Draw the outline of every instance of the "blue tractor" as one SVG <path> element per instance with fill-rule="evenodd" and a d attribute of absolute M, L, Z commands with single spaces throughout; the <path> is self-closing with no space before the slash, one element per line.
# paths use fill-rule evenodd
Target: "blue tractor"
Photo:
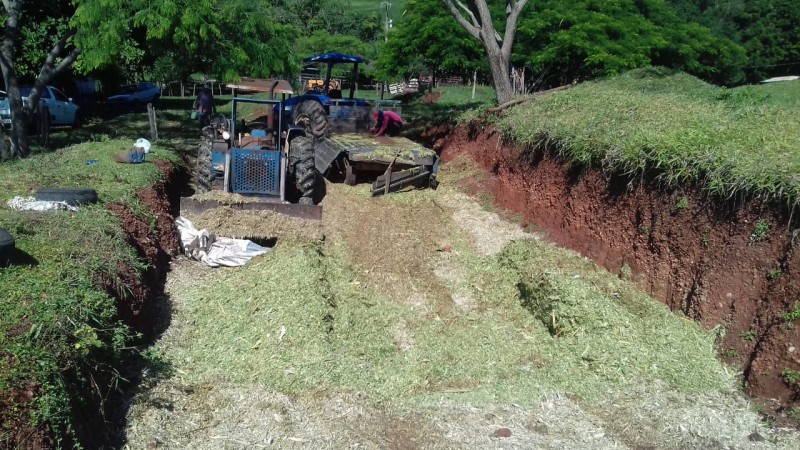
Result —
<path fill-rule="evenodd" d="M 221 202 L 213 197 L 195 196 L 181 199 L 181 211 L 188 210 L 197 213 L 223 205 L 235 209 L 268 210 L 308 219 L 321 220 L 322 207 L 316 204 L 317 172 L 314 166 L 314 140 L 305 134 L 303 127 L 283 123 L 281 117 L 269 117 L 268 122 L 256 121 L 239 123 L 239 109 L 244 104 L 266 107 L 267 111 L 282 110 L 282 101 L 234 97 L 232 101 L 232 112 L 230 118 L 219 116 L 212 118 L 210 125 L 203 128 L 198 151 L 195 190 L 198 195 L 213 190 L 218 190 L 228 193 L 238 194 L 247 201 L 238 200 Z"/>
<path fill-rule="evenodd" d="M 363 99 L 354 98 L 359 66 L 364 61 L 361 57 L 337 53 L 324 53 L 304 59 L 305 64 L 324 64 L 326 69 L 323 80 L 312 80 L 301 88 L 305 93 L 287 99 L 283 105 L 283 120 L 288 123 L 301 124 L 306 128 L 306 133 L 318 141 L 332 133 L 367 132 L 371 125 L 371 111 L 373 106 Z M 341 64 L 352 64 L 351 79 L 348 96 L 344 97 L 340 83 L 332 78 L 334 66 Z"/>
<path fill-rule="evenodd" d="M 314 166 L 321 175 L 338 173 L 347 184 L 354 184 L 361 180 L 373 180 L 373 195 L 380 195 L 411 186 L 420 187 L 435 187 L 438 157 L 435 153 L 403 137 L 373 136 L 368 133 L 373 123 L 373 113 L 379 109 L 400 113 L 399 101 L 370 102 L 354 97 L 357 84 L 359 64 L 365 62 L 361 57 L 337 53 L 325 53 L 306 58 L 303 62 L 309 65 L 324 65 L 324 72 L 315 72 L 316 77 L 304 81 L 303 94 L 284 100 L 281 116 L 285 122 L 304 127 L 306 135 L 314 139 Z M 339 82 L 333 78 L 334 66 L 351 64 L 349 94 L 344 96 Z"/>

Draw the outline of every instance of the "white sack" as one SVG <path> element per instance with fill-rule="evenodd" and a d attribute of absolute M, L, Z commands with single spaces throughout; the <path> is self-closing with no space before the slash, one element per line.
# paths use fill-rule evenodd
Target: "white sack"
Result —
<path fill-rule="evenodd" d="M 204 229 L 198 231 L 188 219 L 179 216 L 176 220 L 176 225 L 179 231 L 183 249 L 186 255 L 196 260 L 203 262 L 212 268 L 221 266 L 234 267 L 242 266 L 255 256 L 261 255 L 270 252 L 270 248 L 261 246 L 247 240 L 218 237 Z"/>
<path fill-rule="evenodd" d="M 7 202 L 7 204 L 11 209 L 21 211 L 52 211 L 59 210 L 78 211 L 78 208 L 67 204 L 66 202 L 60 201 L 38 201 L 33 197 L 24 197 L 16 196 Z"/>
<path fill-rule="evenodd" d="M 151 147 L 151 143 L 146 139 L 142 138 L 140 138 L 135 141 L 134 146 L 135 147 L 139 147 L 143 149 L 145 154 L 149 153 Z"/>

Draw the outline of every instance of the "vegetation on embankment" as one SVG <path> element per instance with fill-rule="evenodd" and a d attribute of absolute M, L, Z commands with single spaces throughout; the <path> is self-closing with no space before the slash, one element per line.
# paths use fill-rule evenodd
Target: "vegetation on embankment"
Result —
<path fill-rule="evenodd" d="M 779 201 L 793 208 L 800 200 L 800 117 L 796 112 L 800 102 L 800 81 L 727 89 L 710 85 L 689 75 L 660 68 L 650 68 L 632 71 L 607 80 L 583 83 L 566 90 L 542 96 L 505 111 L 495 122 L 500 131 L 520 145 L 551 151 L 569 161 L 586 166 L 601 166 L 605 169 L 632 176 L 651 175 L 668 186 L 698 184 L 709 193 L 724 199 L 737 198 L 756 198 L 768 201 Z"/>
<path fill-rule="evenodd" d="M 128 136 L 112 137 L 117 132 L 138 133 L 146 119 L 141 114 L 71 133 L 56 133 L 56 142 L 87 141 L 51 152 L 42 149 L 27 159 L 0 162 L 0 227 L 6 228 L 16 239 L 17 254 L 11 267 L 0 268 L 0 438 L 0 447 L 60 448 L 82 444 L 81 420 L 97 420 L 103 417 L 103 406 L 123 380 L 119 365 L 125 357 L 132 354 L 136 331 L 119 319 L 132 300 L 148 264 L 127 241 L 118 216 L 107 208 L 113 203 L 127 209 L 153 228 L 158 219 L 136 195 L 137 190 L 152 187 L 163 175 L 155 159 L 177 161 L 175 153 L 167 149 L 170 143 L 164 140 L 154 146 L 144 164 L 117 164 L 111 156 L 129 149 L 136 138 Z M 5 203 L 15 196 L 32 197 L 37 188 L 80 187 L 96 189 L 99 199 L 99 204 L 82 206 L 78 211 L 23 212 L 11 210 Z M 93 439 L 102 444 L 103 435 L 95 428 Z M 165 114 L 165 124 L 172 120 Z"/>

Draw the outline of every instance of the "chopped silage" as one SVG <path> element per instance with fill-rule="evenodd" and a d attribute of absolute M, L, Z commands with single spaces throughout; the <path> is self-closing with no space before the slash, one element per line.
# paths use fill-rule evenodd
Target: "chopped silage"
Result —
<path fill-rule="evenodd" d="M 325 240 L 293 242 L 238 269 L 209 271 L 171 290 L 174 328 L 159 346 L 176 373 L 145 395 L 170 401 L 169 421 L 158 406 L 143 404 L 132 408 L 129 439 L 143 448 L 154 435 L 169 448 L 344 448 L 356 444 L 368 448 L 386 448 L 397 442 L 415 442 L 426 448 L 633 448 L 650 445 L 660 448 L 794 448 L 798 439 L 765 428 L 733 389 L 733 378 L 714 357 L 714 336 L 581 257 L 535 239 L 513 238 L 496 254 L 484 254 L 474 241 L 476 230 L 458 225 L 459 208 L 471 207 L 447 188 L 401 194 L 383 199 L 365 199 L 345 186 L 332 186 L 326 198 Z M 468 292 L 474 308 L 441 309 L 440 297 Z M 778 445 L 748 442 L 747 436 L 754 431 L 778 439 Z M 455 268 L 451 279 L 441 280 L 434 272 L 445 262 Z M 489 437 L 500 426 L 512 428 L 513 437 L 502 440 Z M 552 317 L 565 328 L 552 334 L 547 320 Z M 398 432 L 390 424 L 407 423 Z M 682 427 L 671 421 L 693 421 Z"/>
<path fill-rule="evenodd" d="M 356 133 L 344 133 L 330 136 L 329 139 L 335 143 L 341 148 L 346 149 L 353 155 L 358 155 L 358 160 L 372 160 L 391 161 L 396 158 L 396 163 L 413 164 L 420 158 L 435 156 L 435 152 L 409 139 L 401 137 L 375 136 Z"/>
<path fill-rule="evenodd" d="M 322 224 L 318 221 L 297 218 L 271 211 L 249 210 L 243 210 L 235 209 L 229 206 L 261 202 L 258 198 L 216 190 L 212 190 L 201 194 L 194 195 L 193 199 L 199 201 L 210 201 L 217 202 L 221 206 L 198 213 L 184 212 L 183 214 L 187 219 L 191 220 L 197 229 L 205 228 L 219 236 L 247 239 L 269 239 L 276 238 L 279 242 L 285 239 L 307 241 L 320 240 L 324 238 Z"/>

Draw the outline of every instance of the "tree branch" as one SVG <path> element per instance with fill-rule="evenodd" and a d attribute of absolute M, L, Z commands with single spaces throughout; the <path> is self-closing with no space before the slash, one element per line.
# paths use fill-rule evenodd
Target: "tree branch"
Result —
<path fill-rule="evenodd" d="M 65 33 L 52 48 L 48 54 L 43 64 L 37 80 L 41 80 L 46 84 L 52 77 L 54 75 L 58 73 L 74 62 L 77 57 L 80 53 L 80 49 L 75 49 L 68 55 L 54 68 L 54 65 L 57 57 L 59 57 L 66 47 L 67 42 L 70 37 L 75 35 L 76 30 L 72 29 Z"/>
<path fill-rule="evenodd" d="M 6 58 L 4 53 L 2 52 L 0 52 L 0 67 L 5 68 L 9 68 L 10 66 L 8 59 Z"/>
<path fill-rule="evenodd" d="M 13 47 L 19 36 L 19 9 L 20 5 L 15 0 L 13 4 L 7 0 L 2 0 L 7 14 L 6 23 L 4 29 L 4 40 L 2 44 L 2 51 L 11 58 L 13 57 Z"/>
<path fill-rule="evenodd" d="M 453 3 L 452 0 L 443 0 L 447 8 L 461 26 L 471 35 L 477 39 L 480 39 L 480 26 L 477 22 L 477 20 L 474 15 L 463 3 L 458 0 L 454 0 L 459 4 L 459 6 L 467 11 L 472 21 L 472 24 L 466 20 Z"/>
<path fill-rule="evenodd" d="M 70 54 L 63 58 L 53 71 L 53 74 L 59 74 L 68 68 L 72 64 L 74 63 L 81 52 L 81 49 L 76 48 L 71 51 Z"/>
<path fill-rule="evenodd" d="M 517 22 L 522 10 L 525 6 L 528 0 L 520 0 L 518 1 L 510 0 L 510 11 L 507 17 L 505 35 L 501 51 L 506 58 L 506 59 L 510 59 L 510 57 L 517 26 Z"/>
<path fill-rule="evenodd" d="M 477 28 L 481 28 L 481 22 L 478 21 L 471 10 L 462 2 L 459 0 L 455 0 L 458 6 L 466 12 L 469 16 L 473 25 Z"/>

